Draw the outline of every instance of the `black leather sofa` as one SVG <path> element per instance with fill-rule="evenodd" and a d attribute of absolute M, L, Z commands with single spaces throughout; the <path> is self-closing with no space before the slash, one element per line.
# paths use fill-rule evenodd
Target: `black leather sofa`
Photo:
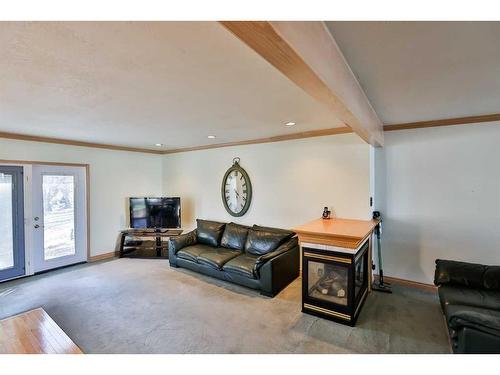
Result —
<path fill-rule="evenodd" d="M 281 229 L 257 226 L 250 227 L 232 223 L 223 223 L 197 219 L 197 229 L 190 232 L 170 239 L 169 246 L 169 261 L 171 267 L 182 267 L 211 276 L 258 290 L 265 296 L 273 297 L 299 276 L 299 251 L 298 240 L 294 232 Z"/>
<path fill-rule="evenodd" d="M 445 316 L 449 331 L 452 348 L 454 353 L 500 353 L 500 266 L 492 266 L 437 259 L 434 282 L 438 287 L 440 302 Z"/>

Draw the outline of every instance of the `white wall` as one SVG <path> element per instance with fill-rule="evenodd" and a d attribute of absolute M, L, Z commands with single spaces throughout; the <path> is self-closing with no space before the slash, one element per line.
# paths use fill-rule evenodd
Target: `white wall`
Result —
<path fill-rule="evenodd" d="M 184 229 L 195 228 L 195 218 L 201 218 L 250 224 L 258 224 L 289 228 L 320 217 L 324 206 L 330 206 L 338 217 L 365 219 L 370 218 L 369 195 L 369 146 L 354 134 L 339 135 L 263 144 L 241 146 L 165 155 L 163 161 L 164 195 L 180 196 L 182 201 L 182 219 Z M 242 218 L 234 218 L 225 211 L 221 197 L 221 183 L 225 172 L 231 166 L 233 157 L 241 157 L 241 165 L 247 172 L 251 180 L 253 192 L 252 202 L 248 212 Z"/>
<path fill-rule="evenodd" d="M 372 214 L 369 206 L 370 186 L 370 147 L 353 133 L 291 141 L 181 153 L 163 156 L 32 142 L 0 139 L 0 159 L 84 163 L 90 163 L 91 254 L 96 255 L 113 251 L 119 230 L 127 226 L 127 196 L 161 195 L 182 196 L 183 228 L 193 229 L 197 217 L 217 220 L 268 225 L 289 228 L 319 217 L 325 205 L 331 206 L 338 217 L 368 219 Z M 385 147 L 375 149 L 375 207 L 381 211 L 384 219 L 383 242 L 384 270 L 386 275 L 427 283 L 432 283 L 435 258 L 444 258 L 500 265 L 500 167 L 500 122 L 391 132 L 385 132 Z M 241 164 L 249 173 L 253 187 L 253 201 L 247 214 L 241 218 L 232 218 L 224 209 L 220 194 L 220 185 L 223 176 L 235 156 L 241 157 Z"/>
<path fill-rule="evenodd" d="M 90 240 L 91 255 L 96 255 L 113 251 L 119 230 L 126 228 L 128 215 L 127 208 L 127 198 L 133 196 L 162 195 L 162 183 L 161 170 L 162 156 L 149 154 L 130 152 L 105 150 L 90 148 L 42 143 L 0 139 L 0 159 L 79 163 L 90 164 Z"/>
<path fill-rule="evenodd" d="M 491 123 L 386 132 L 384 148 L 376 149 L 376 207 L 381 210 L 384 219 L 383 242 L 384 275 L 397 277 L 432 284 L 435 258 L 441 258 L 500 265 L 500 123 Z"/>

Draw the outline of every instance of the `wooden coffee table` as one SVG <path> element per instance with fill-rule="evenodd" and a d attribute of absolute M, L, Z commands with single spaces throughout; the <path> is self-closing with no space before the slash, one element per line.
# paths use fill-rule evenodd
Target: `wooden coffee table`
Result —
<path fill-rule="evenodd" d="M 0 320 L 0 354 L 83 354 L 79 347 L 73 342 L 42 308 L 38 308 L 11 317 Z"/>

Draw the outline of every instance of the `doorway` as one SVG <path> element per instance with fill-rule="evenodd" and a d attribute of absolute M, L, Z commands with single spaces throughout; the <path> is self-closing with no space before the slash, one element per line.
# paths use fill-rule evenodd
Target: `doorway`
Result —
<path fill-rule="evenodd" d="M 23 167 L 17 166 L 0 166 L 0 281 L 24 275 L 26 271 L 25 261 L 24 211 L 23 182 Z"/>
<path fill-rule="evenodd" d="M 32 170 L 32 258 L 33 262 L 32 271 L 35 273 L 87 261 L 87 214 L 86 167 L 51 165 L 33 165 Z"/>

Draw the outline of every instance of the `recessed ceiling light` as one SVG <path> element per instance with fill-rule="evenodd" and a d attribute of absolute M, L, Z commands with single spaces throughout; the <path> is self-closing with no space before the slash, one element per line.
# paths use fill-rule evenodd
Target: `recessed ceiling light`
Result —
<path fill-rule="evenodd" d="M 161 143 L 156 143 L 155 146 L 157 147 L 161 147 L 164 145 Z"/>
<path fill-rule="evenodd" d="M 210 139 L 214 139 L 217 137 L 214 135 L 208 135 L 207 139 L 208 138 Z"/>
<path fill-rule="evenodd" d="M 296 125 L 296 122 L 288 122 L 284 124 L 287 126 L 292 126 Z"/>

